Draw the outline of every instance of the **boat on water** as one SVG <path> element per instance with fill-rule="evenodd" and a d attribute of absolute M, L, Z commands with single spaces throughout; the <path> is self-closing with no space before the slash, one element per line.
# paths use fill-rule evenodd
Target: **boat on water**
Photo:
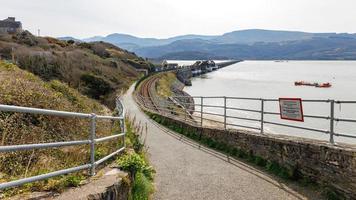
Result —
<path fill-rule="evenodd" d="M 323 84 L 319 84 L 314 87 L 325 88 L 330 88 L 332 85 L 329 83 L 321 83 Z"/>
<path fill-rule="evenodd" d="M 329 88 L 333 85 L 332 84 L 328 82 L 326 83 L 313 83 L 302 81 L 298 81 L 294 82 L 295 86 L 312 86 L 320 88 Z"/>

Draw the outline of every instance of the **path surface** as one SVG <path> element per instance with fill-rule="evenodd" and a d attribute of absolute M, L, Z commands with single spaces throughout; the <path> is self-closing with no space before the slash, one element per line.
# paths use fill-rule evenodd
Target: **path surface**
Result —
<path fill-rule="evenodd" d="M 181 139 L 181 136 L 175 134 L 160 126 L 148 118 L 138 107 L 132 98 L 132 94 L 134 87 L 132 86 L 128 91 L 123 98 L 123 102 L 131 117 L 136 116 L 136 120 L 148 125 L 148 134 L 146 142 L 151 163 L 157 172 L 155 178 L 156 191 L 154 195 L 154 199 L 163 200 L 227 200 L 236 200 L 279 199 L 283 200 L 292 199 L 319 199 L 318 196 L 295 185 L 287 184 L 283 183 L 253 167 L 249 166 L 242 162 L 229 159 L 229 163 L 226 156 L 211 150 L 201 147 L 197 144 L 187 139 Z"/>

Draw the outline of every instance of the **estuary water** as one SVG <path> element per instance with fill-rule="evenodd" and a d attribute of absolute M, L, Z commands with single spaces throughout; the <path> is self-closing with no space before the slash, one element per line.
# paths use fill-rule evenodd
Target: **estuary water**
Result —
<path fill-rule="evenodd" d="M 185 91 L 194 96 L 222 96 L 243 97 L 266 98 L 278 99 L 279 97 L 310 99 L 317 99 L 326 100 L 330 99 L 339 100 L 352 100 L 356 101 L 356 61 L 290 61 L 286 62 L 266 61 L 244 61 L 192 79 L 193 86 L 185 87 Z M 273 134 L 283 134 L 325 140 L 329 140 L 329 134 L 320 132 L 309 131 L 292 128 L 273 125 L 269 124 L 264 124 L 265 132 Z M 326 119 L 319 119 L 305 118 L 305 122 L 296 122 L 283 120 L 277 115 L 265 115 L 265 120 L 273 122 L 305 127 L 322 130 L 326 132 L 330 129 L 330 121 Z M 314 103 L 304 102 L 303 105 L 304 115 L 330 116 L 330 103 Z M 335 104 L 335 117 L 350 119 L 356 119 L 356 104 Z M 262 107 L 260 101 L 235 100 L 227 100 L 228 107 L 234 107 L 259 110 Z M 335 132 L 350 135 L 356 135 L 356 123 L 344 122 L 335 122 Z M 332 88 L 319 88 L 308 86 L 295 86 L 294 81 L 320 82 L 318 83 L 329 82 L 332 84 Z M 227 114 L 233 116 L 244 117 L 254 119 L 261 119 L 261 114 L 242 111 L 227 110 Z M 233 119 L 228 117 L 227 122 L 231 123 L 259 128 L 260 122 Z M 265 102 L 265 111 L 279 113 L 279 109 L 278 102 Z M 223 105 L 223 99 L 204 99 L 204 104 L 213 105 Z M 339 137 L 335 137 L 336 142 L 356 143 L 356 139 Z M 204 111 L 223 114 L 223 110 L 216 108 L 206 108 Z M 219 120 L 224 120 L 220 117 L 215 115 L 214 119 Z M 200 99 L 195 99 L 196 103 L 200 103 Z M 183 64 L 189 64 L 186 60 Z"/>

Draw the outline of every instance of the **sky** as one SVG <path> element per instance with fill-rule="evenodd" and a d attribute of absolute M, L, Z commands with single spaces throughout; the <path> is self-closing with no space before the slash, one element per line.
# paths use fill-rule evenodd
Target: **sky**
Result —
<path fill-rule="evenodd" d="M 253 29 L 288 30 L 314 32 L 343 32 L 356 33 L 356 0 L 9 0 L 0 0 L 0 20 L 12 15 L 22 22 L 24 28 L 36 34 L 39 28 L 42 35 L 57 37 L 62 36 L 72 36 L 80 39 L 99 35 L 103 36 L 113 33 L 123 33 L 143 37 L 166 38 L 179 35 L 188 34 L 218 35 L 236 30 Z"/>

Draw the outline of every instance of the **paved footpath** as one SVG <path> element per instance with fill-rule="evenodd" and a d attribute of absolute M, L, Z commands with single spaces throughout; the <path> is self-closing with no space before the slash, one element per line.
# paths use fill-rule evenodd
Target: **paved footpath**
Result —
<path fill-rule="evenodd" d="M 150 161 L 157 172 L 155 178 L 155 183 L 156 191 L 154 195 L 154 199 L 161 200 L 244 200 L 256 200 L 261 199 L 266 200 L 310 199 L 320 199 L 318 195 L 304 188 L 300 188 L 294 184 L 284 182 L 242 162 L 228 158 L 220 153 L 204 148 L 199 145 L 172 132 L 160 126 L 148 118 L 138 107 L 132 98 L 132 94 L 134 87 L 132 86 L 128 91 L 123 98 L 123 102 L 131 117 L 136 116 L 136 121 L 141 121 L 141 124 L 147 124 L 148 128 L 147 140 L 148 150 Z"/>

